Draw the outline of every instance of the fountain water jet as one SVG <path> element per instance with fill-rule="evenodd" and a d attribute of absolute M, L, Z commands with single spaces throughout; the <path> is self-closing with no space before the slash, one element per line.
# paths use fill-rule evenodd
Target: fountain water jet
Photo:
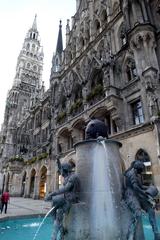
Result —
<path fill-rule="evenodd" d="M 55 207 L 54 207 L 50 209 L 45 216 L 39 226 L 33 238 L 33 240 L 35 240 L 36 239 L 39 232 L 45 220 L 49 215 L 52 211 L 52 209 L 53 211 Z"/>
<path fill-rule="evenodd" d="M 106 146 L 104 139 L 101 144 L 97 144 L 94 149 L 93 158 L 93 170 L 92 181 L 93 187 L 91 211 L 92 217 L 91 216 L 92 221 L 92 225 L 93 229 L 91 235 L 98 240 L 98 236 L 101 239 L 112 239 L 110 238 L 120 239 L 121 232 L 119 228 L 120 222 L 120 215 L 119 204 L 121 196 L 121 181 L 120 177 L 118 173 L 118 168 L 120 168 L 119 164 L 113 161 L 106 161 L 106 158 L 111 159 L 110 152 Z M 116 195 L 119 195 L 118 199 Z"/>

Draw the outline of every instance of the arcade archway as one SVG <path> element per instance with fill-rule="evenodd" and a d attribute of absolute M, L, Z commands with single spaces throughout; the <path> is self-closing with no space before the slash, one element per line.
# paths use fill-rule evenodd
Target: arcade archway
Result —
<path fill-rule="evenodd" d="M 40 174 L 40 178 L 39 191 L 39 195 L 40 199 L 43 199 L 45 197 L 46 191 L 46 187 L 47 173 L 47 169 L 44 165 L 41 169 Z"/>

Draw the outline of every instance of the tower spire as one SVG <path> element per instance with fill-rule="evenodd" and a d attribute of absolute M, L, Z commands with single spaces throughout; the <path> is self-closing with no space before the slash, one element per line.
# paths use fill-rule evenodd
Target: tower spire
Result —
<path fill-rule="evenodd" d="M 63 50 L 63 46 L 62 33 L 62 22 L 60 19 L 59 29 L 58 38 L 57 42 L 56 53 L 61 54 Z"/>
<path fill-rule="evenodd" d="M 33 30 L 37 30 L 37 14 L 35 14 L 35 17 L 33 22 L 32 27 Z"/>

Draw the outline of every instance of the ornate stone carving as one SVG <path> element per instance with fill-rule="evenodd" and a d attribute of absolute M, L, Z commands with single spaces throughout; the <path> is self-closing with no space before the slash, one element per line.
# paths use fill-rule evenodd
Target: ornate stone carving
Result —
<path fill-rule="evenodd" d="M 147 43 L 148 47 L 153 48 L 155 47 L 155 37 L 153 32 L 145 30 L 143 30 L 136 33 L 132 36 L 132 38 L 130 44 L 130 46 L 132 50 L 141 49 L 143 47 L 145 47 L 145 43 L 146 45 Z"/>

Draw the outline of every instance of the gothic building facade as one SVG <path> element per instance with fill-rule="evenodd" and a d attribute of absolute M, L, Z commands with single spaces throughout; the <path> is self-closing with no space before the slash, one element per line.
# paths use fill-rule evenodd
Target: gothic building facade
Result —
<path fill-rule="evenodd" d="M 60 21 L 56 52 L 53 56 L 49 89 L 45 92 L 41 80 L 41 75 L 43 63 L 43 55 L 38 38 L 38 33 L 35 19 L 32 27 L 26 36 L 23 47 L 18 59 L 15 80 L 7 98 L 4 122 L 1 133 L 1 189 L 8 188 L 13 195 L 37 198 L 43 198 L 46 193 L 57 187 L 60 182 L 55 163 L 56 155 L 60 155 L 61 161 L 76 160 L 73 145 L 77 142 L 84 139 L 85 126 L 91 118 L 97 118 L 103 120 L 108 126 L 109 138 L 118 140 L 122 143 L 121 154 L 127 168 L 135 158 L 145 162 L 146 170 L 143 176 L 143 181 L 147 184 L 154 183 L 160 188 L 160 79 L 159 75 L 160 57 L 160 1 L 154 0 L 76 0 L 77 9 L 71 24 L 67 20 L 66 31 L 66 46 L 63 51 L 62 34 L 62 27 Z"/>

